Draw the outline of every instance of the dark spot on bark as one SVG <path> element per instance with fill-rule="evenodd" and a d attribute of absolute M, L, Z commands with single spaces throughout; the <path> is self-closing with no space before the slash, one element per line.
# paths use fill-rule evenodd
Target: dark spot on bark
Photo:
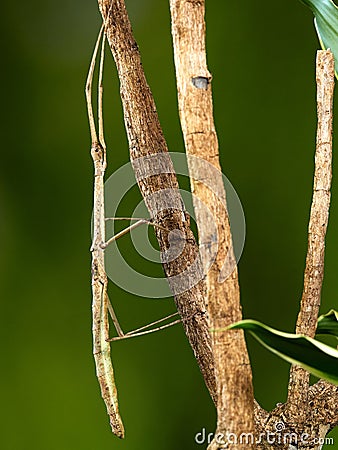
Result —
<path fill-rule="evenodd" d="M 134 41 L 131 46 L 131 49 L 134 51 L 138 51 L 139 49 L 138 48 L 138 44 Z"/>
<path fill-rule="evenodd" d="M 198 77 L 194 77 L 191 79 L 192 83 L 196 88 L 201 89 L 207 90 L 209 82 L 209 79 L 205 77 L 199 76 Z"/>

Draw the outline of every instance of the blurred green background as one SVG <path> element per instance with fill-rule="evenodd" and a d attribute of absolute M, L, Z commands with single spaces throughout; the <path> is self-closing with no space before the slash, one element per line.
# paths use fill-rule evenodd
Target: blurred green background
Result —
<path fill-rule="evenodd" d="M 120 441 L 111 435 L 103 402 L 100 397 L 91 352 L 90 223 L 92 204 L 92 164 L 89 154 L 89 135 L 84 97 L 84 85 L 92 50 L 100 24 L 96 0 L 23 1 L 3 2 L 1 18 L 1 96 L 2 156 L 0 184 L 1 234 L 3 239 L 0 262 L 1 286 L 1 424 L 0 449 L 5 450 L 75 450 L 206 448 L 194 442 L 194 435 L 203 429 L 214 432 L 215 411 L 180 325 L 152 335 L 113 344 L 112 352 L 119 392 L 120 406 L 126 429 L 126 440 Z M 208 0 L 206 5 L 208 64 L 213 76 L 213 92 L 223 171 L 235 187 L 241 199 L 247 223 L 247 238 L 239 268 L 244 317 L 261 320 L 278 329 L 293 331 L 301 293 L 312 185 L 314 144 L 316 123 L 314 61 L 318 45 L 310 11 L 297 0 L 224 2 Z M 148 0 L 128 0 L 127 4 L 148 80 L 154 94 L 161 122 L 171 151 L 184 151 L 177 111 L 168 1 Z M 248 339 L 253 368 L 256 399 L 267 409 L 286 399 L 289 365 Z M 112 59 L 107 51 L 105 74 L 105 114 L 108 149 L 108 176 L 128 160 L 128 148 L 124 131 L 116 75 Z M 173 301 L 137 298 L 111 285 L 110 293 L 124 329 L 129 330 L 174 311 Z M 338 234 L 337 183 L 334 175 L 331 216 L 327 239 L 326 269 L 321 312 L 337 306 Z M 140 198 L 135 189 L 134 195 L 121 208 L 121 213 L 131 211 Z M 141 261 L 142 270 L 148 266 Z"/>

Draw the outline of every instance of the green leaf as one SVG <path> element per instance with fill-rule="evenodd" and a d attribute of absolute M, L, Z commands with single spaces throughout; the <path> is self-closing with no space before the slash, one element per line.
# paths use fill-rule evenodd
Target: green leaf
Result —
<path fill-rule="evenodd" d="M 254 320 L 243 320 L 233 324 L 226 328 L 214 331 L 223 331 L 229 329 L 243 329 L 249 331 L 263 346 L 283 359 L 293 364 L 299 365 L 310 372 L 317 377 L 326 379 L 332 383 L 338 385 L 338 351 L 335 349 L 314 339 L 305 336 L 281 332 Z"/>
<path fill-rule="evenodd" d="M 332 309 L 327 314 L 321 315 L 318 319 L 316 334 L 327 334 L 335 336 L 338 338 L 338 312 Z"/>
<path fill-rule="evenodd" d="M 300 0 L 311 9 L 315 17 L 315 25 L 321 46 L 324 50 L 331 49 L 335 60 L 335 74 L 338 79 L 338 8 L 332 0 Z"/>

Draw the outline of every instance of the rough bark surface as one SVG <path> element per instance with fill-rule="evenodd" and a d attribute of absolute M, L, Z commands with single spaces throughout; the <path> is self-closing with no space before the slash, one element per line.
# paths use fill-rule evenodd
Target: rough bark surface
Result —
<path fill-rule="evenodd" d="M 296 328 L 296 332 L 314 337 L 316 331 L 324 269 L 325 238 L 329 215 L 331 181 L 332 171 L 332 130 L 334 75 L 334 62 L 332 52 L 328 51 L 318 51 L 316 79 L 317 83 L 317 113 L 318 119 L 313 194 L 308 232 L 308 247 L 304 277 L 304 286 Z M 309 373 L 298 366 L 293 366 L 290 371 L 289 392 L 288 399 L 285 404 L 280 404 L 271 412 L 256 418 L 257 436 L 262 436 L 262 441 L 257 445 L 257 449 L 306 450 L 321 450 L 327 433 L 338 424 L 338 387 L 321 380 L 309 388 Z"/>
<path fill-rule="evenodd" d="M 190 220 L 186 212 L 179 192 L 177 179 L 159 121 L 153 96 L 147 83 L 141 62 L 139 51 L 133 35 L 131 26 L 123 0 L 99 0 L 99 7 L 106 26 L 106 36 L 116 64 L 120 83 L 120 92 L 124 113 L 124 118 L 129 144 L 131 160 L 139 187 L 151 216 L 161 228 L 155 228 L 160 247 L 164 270 L 173 293 L 178 311 L 181 316 L 184 328 L 212 398 L 216 403 L 216 392 L 214 370 L 210 336 L 207 319 L 207 313 L 204 301 L 205 295 L 205 286 L 198 248 L 189 226 Z"/>
<path fill-rule="evenodd" d="M 328 223 L 331 192 L 332 164 L 332 130 L 333 108 L 334 74 L 334 60 L 330 51 L 320 51 L 317 56 L 317 72 L 316 76 L 317 86 L 317 113 L 318 119 L 313 194 L 308 231 L 308 246 L 304 276 L 304 284 L 299 313 L 296 326 L 296 333 L 314 337 L 316 330 L 321 298 L 321 292 L 324 273 L 325 239 Z M 300 367 L 295 366 L 291 368 L 290 375 L 288 401 L 290 413 L 296 420 L 303 421 L 307 410 L 309 385 L 309 373 Z"/>
<path fill-rule="evenodd" d="M 278 404 L 274 410 L 268 413 L 262 414 L 256 417 L 256 434 L 257 444 L 256 449 L 261 450 L 320 450 L 325 442 L 327 433 L 335 427 L 338 423 L 338 387 L 321 380 L 314 385 L 310 387 L 307 395 L 308 401 L 303 416 L 303 421 L 301 422 L 290 412 L 289 403 Z M 332 445 L 332 441 L 327 440 L 327 445 Z"/>
<path fill-rule="evenodd" d="M 236 261 L 234 255 L 230 226 L 226 203 L 226 195 L 219 161 L 218 141 L 213 118 L 213 108 L 211 82 L 211 75 L 207 69 L 205 43 L 204 1 L 170 0 L 180 121 L 186 148 L 191 186 L 198 229 L 199 242 L 206 279 L 207 289 L 206 296 L 211 330 L 222 328 L 242 318 Z M 242 433 L 252 433 L 254 429 L 252 374 L 243 331 L 212 331 L 212 346 L 214 358 L 217 389 L 217 435 L 232 433 L 238 436 Z M 249 449 L 253 447 L 247 443 L 242 445 L 230 445 L 225 448 Z M 218 444 L 214 442 L 209 448 L 219 448 Z"/>

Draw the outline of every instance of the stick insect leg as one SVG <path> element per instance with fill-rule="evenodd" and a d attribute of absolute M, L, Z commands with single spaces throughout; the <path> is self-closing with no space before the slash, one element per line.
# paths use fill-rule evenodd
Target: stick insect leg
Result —
<path fill-rule="evenodd" d="M 111 319 L 118 334 L 118 337 L 112 338 L 108 340 L 111 341 L 118 340 L 122 339 L 139 336 L 153 332 L 158 331 L 181 322 L 181 319 L 172 322 L 156 328 L 150 330 L 146 330 L 152 326 L 160 323 L 173 317 L 178 315 L 178 311 L 163 318 L 136 329 L 126 333 L 124 333 L 119 323 L 116 315 L 108 296 L 108 308 L 110 315 Z"/>
<path fill-rule="evenodd" d="M 125 336 L 125 335 L 120 325 L 116 315 L 113 307 L 110 301 L 109 296 L 108 298 L 108 310 L 114 326 L 119 337 L 122 338 Z"/>
<path fill-rule="evenodd" d="M 169 230 L 156 224 L 150 220 L 146 219 L 137 219 L 137 221 L 137 222 L 131 225 L 123 230 L 112 237 L 107 241 L 101 245 L 101 248 L 105 249 L 106 248 L 113 242 L 124 235 L 141 225 L 144 224 L 148 224 L 168 232 Z M 122 218 L 107 218 L 104 220 L 136 220 L 136 219 Z"/>
<path fill-rule="evenodd" d="M 147 223 L 147 224 L 155 227 L 167 232 L 168 233 L 171 231 L 164 227 L 163 227 L 160 225 L 156 224 L 153 220 L 153 219 L 138 218 L 134 217 L 130 218 L 131 217 L 109 217 L 104 220 L 109 221 L 118 221 L 120 220 L 141 221 L 139 222 L 143 221 L 143 223 Z"/>
<path fill-rule="evenodd" d="M 127 333 L 124 333 L 119 323 L 116 315 L 112 305 L 110 301 L 108 301 L 108 307 L 110 315 L 116 330 L 119 336 L 108 340 L 111 341 L 138 336 L 161 330 L 175 324 L 180 323 L 180 319 L 171 323 L 155 328 L 156 329 L 146 330 L 150 327 L 166 320 L 177 315 L 177 312 L 170 315 L 164 318 L 158 320 L 136 329 Z M 110 243 L 114 242 L 119 238 L 141 225 L 146 223 L 146 224 L 154 226 L 164 230 L 168 232 L 168 230 L 156 224 L 150 220 L 141 218 L 136 218 L 119 217 L 115 218 L 106 218 L 105 221 L 112 220 L 137 220 L 137 222 L 131 225 L 115 235 L 103 244 L 100 247 L 104 249 L 108 247 Z"/>
<path fill-rule="evenodd" d="M 103 110 L 103 69 L 104 65 L 105 47 L 106 36 L 104 33 L 103 35 L 101 47 L 100 62 L 99 69 L 98 92 L 98 123 L 99 137 L 99 141 L 105 152 L 106 150 L 106 146 L 104 136 Z M 101 28 L 104 29 L 104 24 Z"/>
<path fill-rule="evenodd" d="M 156 328 L 139 332 L 136 331 L 138 330 L 132 330 L 134 331 L 128 333 L 123 336 L 120 336 L 108 339 L 109 342 L 124 339 L 140 336 L 151 333 L 157 331 L 159 331 L 174 325 L 183 322 L 179 319 L 174 321 Z M 167 319 L 167 318 L 177 314 L 177 313 L 174 314 L 169 316 L 158 321 L 155 322 L 158 322 Z M 146 328 L 151 325 L 150 323 L 148 326 L 142 327 L 141 328 L 141 329 Z"/>
<path fill-rule="evenodd" d="M 140 219 L 142 220 L 138 220 L 137 222 L 126 228 L 112 237 L 107 241 L 101 245 L 101 248 L 105 249 L 106 248 L 113 242 L 116 241 L 116 240 L 142 224 L 146 223 L 148 222 L 144 219 Z"/>
<path fill-rule="evenodd" d="M 94 49 L 87 78 L 85 92 L 86 96 L 88 116 L 91 136 L 92 146 L 98 143 L 98 138 L 97 136 L 95 123 L 92 104 L 92 85 L 93 77 L 95 66 L 99 45 L 104 29 L 104 23 L 100 30 Z"/>
<path fill-rule="evenodd" d="M 177 312 L 170 315 L 149 324 L 131 331 L 125 334 L 124 336 L 120 337 L 120 336 L 109 339 L 108 341 L 114 341 L 129 338 L 143 335 L 162 330 L 169 327 L 179 323 L 182 323 L 182 319 L 180 319 L 173 321 L 169 323 L 153 329 L 147 330 L 146 329 L 154 325 L 162 322 L 179 314 L 178 312 Z M 190 320 L 194 317 L 196 313 L 194 313 L 189 317 L 185 319 L 185 321 Z"/>
<path fill-rule="evenodd" d="M 155 321 L 146 325 L 126 333 L 126 335 L 132 335 L 148 328 L 152 326 L 160 323 L 166 320 L 178 315 L 178 311 L 174 313 L 169 315 L 161 319 Z M 151 331 L 156 331 L 156 329 L 155 329 Z"/>

